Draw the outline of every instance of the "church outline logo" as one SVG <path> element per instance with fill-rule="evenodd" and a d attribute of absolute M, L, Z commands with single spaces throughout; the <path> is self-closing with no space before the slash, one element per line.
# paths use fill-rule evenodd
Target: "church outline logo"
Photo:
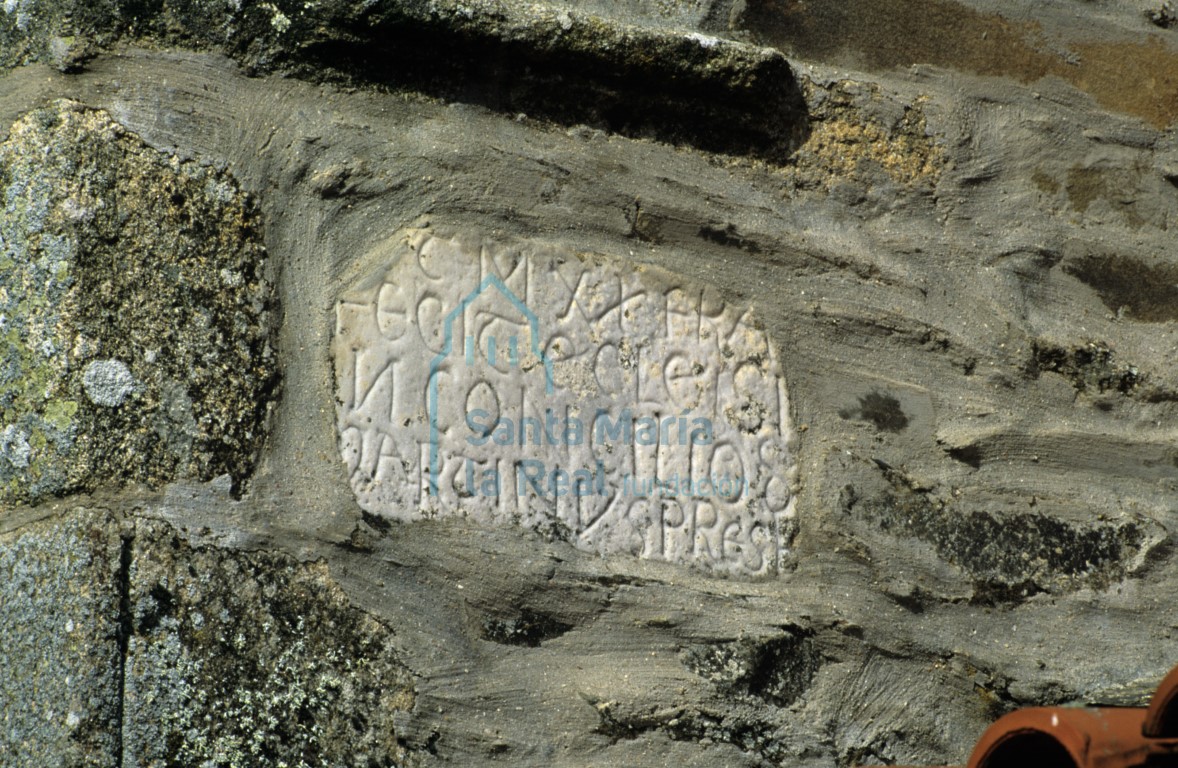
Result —
<path fill-rule="evenodd" d="M 438 494 L 438 475 L 440 468 L 438 426 L 438 377 L 442 364 L 453 351 L 453 325 L 455 320 L 490 287 L 494 287 L 525 317 L 530 331 L 532 352 L 543 364 L 545 372 L 545 395 L 552 395 L 555 390 L 552 362 L 540 347 L 539 318 L 497 275 L 489 274 L 476 289 L 469 294 L 453 309 L 447 314 L 444 323 L 442 349 L 431 360 L 428 380 L 429 438 L 430 454 L 428 472 L 429 495 L 436 498 Z M 463 360 L 468 367 L 474 364 L 476 341 L 473 335 L 467 334 L 464 340 Z M 510 336 L 508 342 L 508 362 L 510 367 L 517 367 L 519 362 L 518 337 Z M 487 352 L 488 362 L 493 366 L 497 363 L 497 339 L 493 336 L 488 339 Z"/>

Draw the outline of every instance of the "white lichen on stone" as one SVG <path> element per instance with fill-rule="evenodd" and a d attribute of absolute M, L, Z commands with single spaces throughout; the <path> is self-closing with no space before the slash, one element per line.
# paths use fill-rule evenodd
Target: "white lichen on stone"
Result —
<path fill-rule="evenodd" d="M 28 442 L 28 434 L 15 425 L 7 425 L 0 434 L 0 459 L 6 460 L 11 466 L 17 469 L 23 469 L 28 467 L 31 448 Z"/>
<path fill-rule="evenodd" d="M 719 38 L 695 32 L 691 32 L 685 37 L 697 43 L 704 48 L 712 48 L 718 45 L 722 42 Z"/>
<path fill-rule="evenodd" d="M 94 404 L 109 407 L 118 407 L 136 388 L 136 381 L 127 366 L 119 360 L 110 359 L 93 361 L 86 366 L 83 376 L 83 384 L 87 395 Z"/>
<path fill-rule="evenodd" d="M 15 21 L 17 28 L 23 32 L 28 30 L 32 10 L 36 0 L 5 0 L 3 7 L 6 14 L 10 15 L 15 14 Z"/>
<path fill-rule="evenodd" d="M 280 34 L 287 32 L 290 28 L 292 23 L 289 17 L 284 14 L 277 6 L 271 3 L 264 3 L 260 6 L 271 13 L 271 26 Z"/>

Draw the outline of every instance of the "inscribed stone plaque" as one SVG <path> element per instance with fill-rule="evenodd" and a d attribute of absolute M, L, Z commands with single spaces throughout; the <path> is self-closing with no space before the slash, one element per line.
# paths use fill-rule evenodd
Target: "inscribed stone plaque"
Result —
<path fill-rule="evenodd" d="M 369 513 L 404 521 L 459 515 L 488 525 L 519 525 L 601 554 L 625 553 L 739 575 L 763 575 L 777 570 L 793 515 L 791 439 L 787 393 L 772 343 L 747 310 L 724 302 L 714 290 L 659 270 L 539 244 L 505 245 L 415 231 L 396 242 L 385 265 L 347 291 L 338 304 L 334 342 L 340 447 L 358 503 Z"/>

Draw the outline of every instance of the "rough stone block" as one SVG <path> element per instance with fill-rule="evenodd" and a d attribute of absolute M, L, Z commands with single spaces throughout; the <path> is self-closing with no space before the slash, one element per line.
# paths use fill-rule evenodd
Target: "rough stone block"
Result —
<path fill-rule="evenodd" d="M 118 522 L 103 512 L 82 511 L 67 518 L 51 517 L 0 536 L 0 658 L 0 763 L 9 768 L 55 765 L 112 768 L 117 765 L 118 744 L 117 725 L 120 709 L 120 576 L 124 562 Z"/>
<path fill-rule="evenodd" d="M 128 606 L 131 631 L 127 652 L 123 733 L 124 765 L 133 766 L 401 766 L 409 764 L 394 723 L 415 705 L 413 678 L 400 661 L 392 630 L 351 605 L 322 563 L 303 564 L 280 553 L 236 553 L 191 545 L 167 524 L 140 521 L 135 528 Z"/>
<path fill-rule="evenodd" d="M 806 131 L 806 109 L 791 67 L 778 51 L 701 33 L 699 29 L 726 29 L 710 17 L 729 13 L 708 0 L 629 0 L 623 3 L 523 3 L 512 0 L 348 0 L 203 3 L 168 0 L 147 4 L 116 0 L 97 4 L 78 0 L 8 0 L 0 6 L 0 70 L 40 60 L 68 72 L 81 70 L 89 59 L 118 41 L 220 49 L 254 72 L 282 71 L 304 77 L 392 87 L 480 103 L 511 115 L 523 113 L 568 124 L 590 124 L 621 133 L 698 146 L 717 151 L 783 159 Z"/>
<path fill-rule="evenodd" d="M 277 377 L 270 346 L 272 299 L 259 223 L 251 206 L 225 173 L 170 159 L 149 148 L 102 112 L 61 100 L 18 120 L 0 152 L 0 502 L 36 502 L 48 496 L 92 489 L 101 483 L 135 481 L 153 484 L 179 477 L 210 478 L 228 473 L 239 483 L 251 473 Z"/>

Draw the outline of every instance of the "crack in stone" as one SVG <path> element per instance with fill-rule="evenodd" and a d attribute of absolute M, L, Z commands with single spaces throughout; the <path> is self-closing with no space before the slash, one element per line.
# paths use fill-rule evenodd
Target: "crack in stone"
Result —
<path fill-rule="evenodd" d="M 121 768 L 124 764 L 123 735 L 124 726 L 126 669 L 130 637 L 133 631 L 133 617 L 130 593 L 130 573 L 133 556 L 134 537 L 130 535 L 120 536 L 120 557 L 116 580 L 119 601 L 117 643 L 118 651 L 116 715 L 115 720 L 114 743 L 115 765 Z"/>

